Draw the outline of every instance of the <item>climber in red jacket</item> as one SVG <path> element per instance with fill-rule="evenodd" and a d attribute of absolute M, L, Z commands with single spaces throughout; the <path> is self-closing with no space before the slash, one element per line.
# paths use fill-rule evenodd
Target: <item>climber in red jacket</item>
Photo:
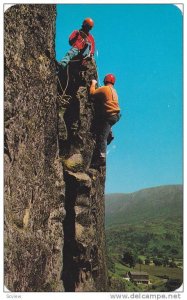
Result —
<path fill-rule="evenodd" d="M 120 117 L 121 117 L 119 104 L 118 101 L 118 96 L 116 91 L 114 88 L 115 80 L 116 80 L 114 75 L 112 74 L 107 74 L 104 78 L 104 86 L 100 87 L 96 89 L 97 80 L 92 80 L 90 88 L 90 94 L 94 96 L 95 101 L 98 105 L 99 118 L 98 119 L 99 124 L 98 141 L 97 140 L 98 148 L 98 153 L 101 164 L 105 164 L 106 158 L 106 148 L 108 143 L 109 145 L 109 139 L 113 139 L 111 137 L 112 131 L 111 133 L 111 128 L 115 123 L 119 121 Z"/>
<path fill-rule="evenodd" d="M 86 18 L 83 22 L 81 29 L 73 31 L 69 38 L 69 43 L 72 47 L 66 54 L 64 58 L 59 62 L 63 69 L 64 69 L 72 59 L 77 57 L 78 56 L 80 60 L 84 59 L 88 57 L 92 57 L 94 54 L 95 48 L 95 44 L 93 36 L 88 32 L 93 28 L 94 24 L 93 20 L 90 18 Z"/>

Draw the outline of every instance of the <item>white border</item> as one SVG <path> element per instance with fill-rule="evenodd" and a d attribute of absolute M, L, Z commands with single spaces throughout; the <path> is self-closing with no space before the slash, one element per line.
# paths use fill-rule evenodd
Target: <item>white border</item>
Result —
<path fill-rule="evenodd" d="M 171 293 L 151 293 L 152 298 L 147 295 L 150 293 L 98 293 L 54 293 L 15 293 L 9 292 L 5 287 L 5 291 L 3 291 L 3 247 L 0 247 L 1 261 L 0 273 L 0 277 L 2 280 L 0 286 L 0 300 L 11 299 L 24 299 L 33 300 L 33 296 L 39 299 L 51 300 L 52 297 L 56 299 L 78 299 L 83 300 L 89 298 L 90 300 L 98 298 L 103 299 L 111 299 L 110 295 L 117 294 L 115 295 L 128 295 L 129 299 L 167 299 L 163 296 L 173 295 L 173 299 L 187 299 L 187 288 L 184 282 L 184 292 L 179 292 L 180 288 L 178 291 Z M 58 0 L 54 3 L 51 1 L 41 1 L 17 0 L 15 4 L 81 4 L 173 4 L 177 6 L 184 14 L 185 12 L 185 1 L 172 1 L 156 0 L 150 1 L 146 0 L 142 1 L 135 0 L 127 1 L 124 0 L 115 2 L 110 0 L 106 0 L 84 1 L 85 0 L 77 1 L 73 0 L 65 1 L 60 1 Z M 3 17 L 4 10 L 6 10 L 14 4 L 10 4 L 8 1 L 4 1 L 1 5 L 2 16 L 1 20 L 4 20 Z M 2 178 L 1 183 L 0 191 L 1 199 L 1 209 L 3 213 L 3 206 L 4 204 L 2 200 L 3 198 L 3 173 L 1 172 L 0 174 Z M 3 128 L 3 104 L 1 99 L 0 107 L 0 127 Z M 0 80 L 1 84 L 2 100 L 3 98 L 4 74 L 3 67 Z M 185 179 L 184 182 L 184 214 L 186 217 L 186 194 Z M 185 88 L 186 78 L 186 59 L 184 55 L 184 65 L 185 69 L 183 82 Z M 186 115 L 186 92 L 184 88 L 184 116 Z M 187 37 L 186 26 L 186 17 L 184 17 L 184 30 L 183 37 Z M 1 26 L 1 36 L 0 45 L 4 46 L 3 45 L 3 26 Z M 184 136 L 184 153 L 187 153 L 187 147 L 185 135 Z M 184 156 L 184 177 L 186 180 L 186 160 Z M 0 236 L 2 242 L 3 240 L 3 225 L 0 228 Z M 187 53 L 186 38 L 184 38 L 184 54 Z M 3 155 L 1 155 L 0 164 L 1 170 L 3 170 L 3 163 L 2 159 Z M 187 268 L 186 259 L 184 259 L 184 268 L 185 274 Z M 184 117 L 184 131 L 186 128 L 186 118 Z M 3 145 L 3 135 L 0 130 L 1 135 L 0 136 Z M 186 253 L 185 249 L 187 245 L 184 245 L 184 253 Z M 157 298 L 153 298 L 153 295 L 157 296 Z M 3 56 L 3 48 L 1 52 Z M 121 296 L 121 299 L 128 299 L 124 298 Z M 185 281 L 186 276 L 184 276 Z"/>

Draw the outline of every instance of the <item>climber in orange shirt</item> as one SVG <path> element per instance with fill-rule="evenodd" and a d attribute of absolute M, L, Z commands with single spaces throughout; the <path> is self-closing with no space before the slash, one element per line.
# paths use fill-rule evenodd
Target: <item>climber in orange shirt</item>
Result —
<path fill-rule="evenodd" d="M 117 122 L 118 122 L 121 116 L 120 113 L 120 109 L 118 101 L 118 96 L 116 91 L 114 88 L 115 80 L 115 76 L 112 74 L 107 74 L 104 79 L 104 86 L 100 87 L 96 89 L 97 80 L 92 80 L 90 88 L 90 94 L 94 96 L 95 99 L 99 105 L 99 116 L 100 127 L 98 137 L 98 146 L 99 158 L 101 162 L 101 163 L 105 163 L 106 159 L 106 155 L 107 139 L 108 141 L 110 134 L 111 136 L 111 127 Z"/>

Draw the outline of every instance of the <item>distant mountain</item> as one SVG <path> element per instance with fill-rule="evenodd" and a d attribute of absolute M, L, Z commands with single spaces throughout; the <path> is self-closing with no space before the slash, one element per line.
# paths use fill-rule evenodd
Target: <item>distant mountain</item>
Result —
<path fill-rule="evenodd" d="M 169 185 L 167 186 L 162 186 L 141 190 L 134 193 L 124 194 L 112 194 L 106 195 L 105 207 L 106 223 L 106 227 L 121 224 L 136 224 L 143 221 L 148 222 L 160 219 L 175 219 L 182 218 L 183 212 L 183 185 Z"/>

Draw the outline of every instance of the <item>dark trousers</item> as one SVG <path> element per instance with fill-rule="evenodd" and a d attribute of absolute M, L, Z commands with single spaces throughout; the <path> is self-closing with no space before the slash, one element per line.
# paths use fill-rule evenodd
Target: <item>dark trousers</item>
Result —
<path fill-rule="evenodd" d="M 111 128 L 114 124 L 118 122 L 121 116 L 119 113 L 114 115 L 104 117 L 103 120 L 100 125 L 100 128 L 98 136 L 98 151 L 100 155 L 106 154 L 107 142 L 108 137 L 111 130 Z"/>

